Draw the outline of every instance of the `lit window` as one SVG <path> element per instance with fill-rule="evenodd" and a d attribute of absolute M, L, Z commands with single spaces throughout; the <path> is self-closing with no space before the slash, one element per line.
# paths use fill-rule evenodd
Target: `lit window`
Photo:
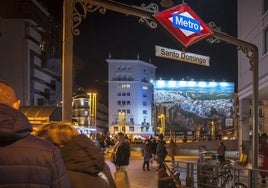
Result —
<path fill-rule="evenodd" d="M 148 86 L 143 86 L 142 89 L 144 90 L 148 90 Z"/>

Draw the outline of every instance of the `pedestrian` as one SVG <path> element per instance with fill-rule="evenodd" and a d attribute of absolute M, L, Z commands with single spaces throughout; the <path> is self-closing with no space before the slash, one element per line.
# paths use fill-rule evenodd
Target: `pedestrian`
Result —
<path fill-rule="evenodd" d="M 72 188 L 83 188 L 92 185 L 99 188 L 116 188 L 109 166 L 105 162 L 104 157 L 99 148 L 95 145 L 93 141 L 89 139 L 86 135 L 78 133 L 71 123 L 67 122 L 52 122 L 46 124 L 42 126 L 36 131 L 36 135 L 48 140 L 59 147 L 63 160 L 65 164 L 70 182 Z"/>
<path fill-rule="evenodd" d="M 178 149 L 179 149 L 177 145 L 174 141 L 175 140 L 171 139 L 169 145 L 168 143 L 169 155 L 170 156 L 173 164 L 174 164 L 175 160 L 175 156 Z"/>
<path fill-rule="evenodd" d="M 157 161 L 159 165 L 159 169 L 160 169 L 164 168 L 165 170 L 164 160 L 165 160 L 167 154 L 166 145 L 166 144 L 163 139 L 164 139 L 163 133 L 162 135 L 161 133 L 158 137 L 158 141 L 157 145 L 156 152 Z"/>
<path fill-rule="evenodd" d="M 267 171 L 268 169 L 268 142 L 267 135 L 264 134 L 260 139 L 260 144 L 259 153 L 263 156 L 262 161 L 262 163 L 260 169 L 264 171 L 260 171 L 260 174 L 262 178 L 262 184 L 266 184 L 266 178 L 268 175 Z"/>
<path fill-rule="evenodd" d="M 129 143 L 126 139 L 126 138 L 123 133 L 119 132 L 117 136 L 118 136 L 118 142 L 115 155 L 115 161 L 114 163 L 116 167 L 116 172 L 124 172 L 125 174 L 125 181 L 128 187 L 130 186 L 129 181 L 128 174 L 127 176 L 127 171 L 126 169 L 129 164 L 130 152 L 130 147 Z"/>
<path fill-rule="evenodd" d="M 21 101 L 17 99 L 15 92 L 11 85 L 3 81 L 0 81 L 0 178 L 0 187 L 11 188 L 33 187 L 54 188 L 69 188 L 70 186 L 63 161 L 60 155 L 58 148 L 51 143 L 35 136 L 31 134 L 32 130 L 32 127 L 25 115 L 18 110 Z"/>
<path fill-rule="evenodd" d="M 225 155 L 226 147 L 222 141 L 219 143 L 219 145 L 217 149 L 218 159 L 221 165 L 222 164 L 225 162 Z"/>
<path fill-rule="evenodd" d="M 119 140 L 118 135 L 115 135 L 113 141 L 114 139 L 114 145 L 111 153 L 110 160 L 111 162 L 115 164 L 116 160 L 116 154 L 119 143 Z"/>
<path fill-rule="evenodd" d="M 144 158 L 143 165 L 143 170 L 144 172 L 146 168 L 149 172 L 151 170 L 150 167 L 150 161 L 152 157 L 151 146 L 150 140 L 148 139 L 147 139 L 144 144 L 142 151 L 143 157 Z"/>
<path fill-rule="evenodd" d="M 151 149 L 154 162 L 156 159 L 156 152 L 157 142 L 155 138 L 153 138 L 151 144 Z"/>

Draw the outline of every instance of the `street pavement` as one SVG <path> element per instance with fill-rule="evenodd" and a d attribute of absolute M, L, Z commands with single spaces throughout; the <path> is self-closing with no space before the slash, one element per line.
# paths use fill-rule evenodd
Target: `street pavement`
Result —
<path fill-rule="evenodd" d="M 132 151 L 131 152 L 130 163 L 127 169 L 128 174 L 130 182 L 131 188 L 157 188 L 158 186 L 158 175 L 156 170 L 158 169 L 158 165 L 156 161 L 153 161 L 153 162 L 150 166 L 151 171 L 143 171 L 142 164 L 143 166 L 143 158 L 140 152 Z M 108 164 L 113 175 L 114 175 L 115 170 L 115 166 L 114 165 L 110 160 L 110 154 L 108 153 L 109 154 L 105 154 L 106 163 Z M 188 157 L 182 156 L 181 157 L 177 156 L 176 155 L 175 160 L 192 161 L 196 161 L 198 157 L 194 156 L 186 156 Z M 170 160 L 169 156 L 168 158 L 167 156 L 166 160 Z"/>
<path fill-rule="evenodd" d="M 130 163 L 127 169 L 128 174 L 131 187 L 132 188 L 157 188 L 157 174 L 156 170 L 158 167 L 157 163 L 154 161 L 150 168 L 151 168 L 151 171 L 143 171 L 142 164 L 143 166 L 143 158 L 140 153 L 135 153 L 131 152 Z M 112 173 L 114 175 L 115 170 L 115 166 L 114 165 L 109 159 L 109 155 L 106 155 L 106 162 L 109 166 Z"/>

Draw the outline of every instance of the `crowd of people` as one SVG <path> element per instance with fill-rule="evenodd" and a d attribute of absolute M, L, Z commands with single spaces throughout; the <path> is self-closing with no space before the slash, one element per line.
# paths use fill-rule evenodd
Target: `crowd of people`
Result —
<path fill-rule="evenodd" d="M 99 147 L 90 139 L 86 136 L 77 132 L 70 122 L 52 122 L 42 125 L 34 133 L 32 126 L 25 115 L 19 111 L 20 102 L 12 86 L 4 81 L 0 81 L 0 178 L 0 187 L 26 187 L 69 188 L 67 187 L 83 188 L 91 184 L 99 188 L 116 188 L 117 185 L 108 165 L 106 164 L 104 156 Z M 173 138 L 168 145 L 164 140 L 164 135 L 160 134 L 157 139 L 152 137 L 144 142 L 142 150 L 143 160 L 142 167 L 143 171 L 151 171 L 150 165 L 153 160 L 159 164 L 158 171 L 165 168 L 164 162 L 168 154 L 173 162 L 175 161 L 175 155 L 179 149 Z M 113 140 L 108 137 L 100 143 L 102 147 L 113 146 L 113 152 L 111 156 L 111 160 L 115 166 L 116 172 L 125 172 L 125 177 L 126 187 L 131 187 L 127 175 L 127 170 L 130 160 L 130 143 L 128 137 L 123 133 L 118 133 Z M 264 157 L 263 162 L 260 168 L 263 170 L 268 170 L 268 139 L 266 134 L 260 140 L 260 152 Z M 219 163 L 225 162 L 225 156 L 226 146 L 220 141 L 217 151 Z M 265 184 L 268 173 L 260 172 Z"/>

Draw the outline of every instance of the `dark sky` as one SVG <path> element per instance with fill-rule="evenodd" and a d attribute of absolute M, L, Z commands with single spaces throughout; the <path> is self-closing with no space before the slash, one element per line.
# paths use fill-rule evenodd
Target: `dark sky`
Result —
<path fill-rule="evenodd" d="M 111 59 L 137 59 L 137 53 L 141 61 L 150 62 L 156 66 L 156 79 L 170 79 L 179 80 L 183 78 L 186 80 L 192 79 L 196 80 L 211 81 L 211 80 L 237 82 L 237 47 L 222 42 L 218 44 L 210 44 L 204 40 L 194 44 L 184 50 L 188 52 L 204 55 L 210 57 L 210 66 L 208 67 L 156 57 L 155 54 L 155 45 L 159 45 L 165 47 L 180 50 L 184 47 L 159 24 L 156 29 L 151 29 L 146 25 L 138 22 L 139 18 L 132 16 L 127 16 L 123 14 L 107 10 L 105 14 L 101 14 L 97 11 L 93 13 L 88 13 L 87 16 L 78 27 L 81 32 L 79 36 L 74 36 L 74 64 L 76 72 L 74 87 L 81 86 L 91 90 L 95 88 L 98 92 L 99 99 L 103 99 L 104 104 L 107 102 L 107 93 L 108 65 L 105 60 L 111 55 Z M 237 0 L 184 0 L 205 23 L 214 22 L 220 27 L 223 32 L 236 37 L 237 35 Z M 153 2 L 159 5 L 160 12 L 165 9 L 160 6 L 160 0 L 152 1 L 148 0 L 144 1 L 138 0 L 116 0 L 129 5 L 136 5 L 140 6 L 143 2 L 147 5 Z M 181 4 L 183 1 L 173 0 L 175 5 Z"/>

